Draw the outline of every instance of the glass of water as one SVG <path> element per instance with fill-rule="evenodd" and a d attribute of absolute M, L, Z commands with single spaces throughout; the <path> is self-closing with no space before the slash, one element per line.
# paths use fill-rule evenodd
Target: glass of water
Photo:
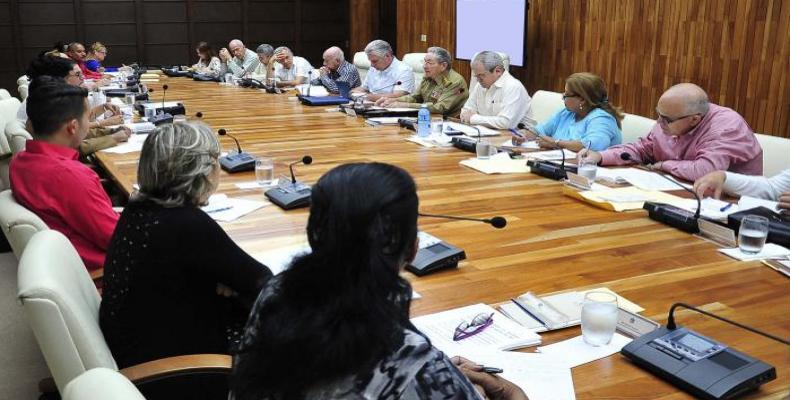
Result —
<path fill-rule="evenodd" d="M 431 134 L 435 136 L 438 136 L 442 134 L 443 130 L 443 119 L 441 118 L 432 118 L 431 121 Z"/>
<path fill-rule="evenodd" d="M 476 144 L 476 154 L 478 159 L 488 159 L 494 154 L 496 154 L 496 149 L 489 141 L 485 139 L 480 139 Z"/>
<path fill-rule="evenodd" d="M 591 182 L 595 180 L 597 172 L 597 163 L 590 159 L 584 158 L 579 162 L 578 169 L 578 175 L 582 176 L 586 178 Z"/>
<path fill-rule="evenodd" d="M 274 183 L 274 160 L 271 158 L 262 157 L 257 159 L 255 165 L 256 180 L 259 185 L 263 187 L 270 186 Z"/>
<path fill-rule="evenodd" d="M 762 251 L 765 244 L 769 228 L 769 220 L 763 216 L 753 215 L 747 215 L 742 220 L 738 235 L 738 244 L 740 251 L 746 254 L 756 254 Z"/>
<path fill-rule="evenodd" d="M 582 333 L 584 342 L 593 346 L 601 346 L 606 345 L 610 342 L 615 331 L 617 320 L 618 311 L 617 298 L 615 295 L 605 292 L 593 291 L 586 294 L 582 308 L 581 321 Z"/>
<path fill-rule="evenodd" d="M 131 105 L 135 105 L 134 104 L 136 100 L 136 94 L 134 93 L 126 93 L 125 98 L 125 104 Z"/>
<path fill-rule="evenodd" d="M 233 79 L 234 75 L 231 73 L 226 73 L 224 78 L 224 82 L 228 84 L 232 84 L 233 83 Z"/>

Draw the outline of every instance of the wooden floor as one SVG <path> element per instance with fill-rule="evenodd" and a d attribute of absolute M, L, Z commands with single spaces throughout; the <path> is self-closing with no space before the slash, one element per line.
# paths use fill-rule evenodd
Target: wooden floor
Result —
<path fill-rule="evenodd" d="M 299 179 L 312 183 L 333 167 L 343 163 L 375 161 L 395 164 L 411 172 L 418 185 L 421 211 L 473 217 L 504 216 L 509 220 L 506 229 L 498 230 L 481 223 L 421 218 L 419 228 L 464 249 L 468 258 L 458 269 L 419 278 L 403 272 L 423 298 L 412 302 L 414 316 L 479 302 L 495 304 L 531 290 L 537 294 L 604 285 L 645 308 L 643 314 L 664 324 L 671 303 L 682 301 L 783 337 L 790 337 L 790 280 L 757 262 L 736 262 L 717 252 L 715 245 L 647 219 L 644 212 L 616 213 L 598 209 L 562 195 L 560 183 L 529 174 L 511 175 L 485 175 L 457 164 L 471 154 L 454 149 L 430 149 L 405 141 L 410 132 L 393 127 L 370 127 L 360 118 L 352 118 L 324 107 L 309 108 L 299 105 L 292 94 L 274 95 L 252 90 L 178 78 L 162 78 L 169 86 L 167 99 L 183 101 L 190 116 L 199 111 L 214 129 L 224 128 L 239 138 L 245 151 L 275 158 L 275 174 L 287 173 L 286 164 L 308 154 L 315 160 L 311 166 L 296 166 Z M 573 369 L 574 384 L 578 399 L 685 399 L 691 397 L 636 367 L 619 354 Z M 746 398 L 786 399 L 790 394 L 790 348 L 773 341 L 689 312 L 680 312 L 677 322 L 776 366 L 779 378 Z M 264 209 L 222 226 L 242 248 L 254 255 L 274 249 L 303 243 L 308 209 L 285 212 L 268 202 Z M 120 155 L 99 153 L 98 160 L 128 194 L 135 180 L 137 154 Z M 261 190 L 238 190 L 234 183 L 254 181 L 254 173 L 223 175 L 218 192 L 265 201 Z M 579 327 L 543 334 L 544 345 L 579 335 Z M 235 148 L 230 138 L 223 138 L 223 149 Z M 161 100 L 159 86 L 155 84 L 155 100 Z"/>

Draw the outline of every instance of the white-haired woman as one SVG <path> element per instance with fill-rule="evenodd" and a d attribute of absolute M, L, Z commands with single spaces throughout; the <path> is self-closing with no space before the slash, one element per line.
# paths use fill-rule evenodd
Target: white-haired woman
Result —
<path fill-rule="evenodd" d="M 104 267 L 104 290 L 100 313 L 100 325 L 111 351 L 120 368 L 168 356 L 204 353 L 228 353 L 239 335 L 251 307 L 261 288 L 272 275 L 269 269 L 248 255 L 233 242 L 216 222 L 200 209 L 216 189 L 218 183 L 220 146 L 215 135 L 207 125 L 200 123 L 181 123 L 161 126 L 145 140 L 138 168 L 138 189 L 121 215 L 111 240 Z"/>

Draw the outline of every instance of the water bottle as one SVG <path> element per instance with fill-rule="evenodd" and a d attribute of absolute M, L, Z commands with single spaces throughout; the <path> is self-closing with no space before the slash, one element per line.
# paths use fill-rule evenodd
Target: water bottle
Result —
<path fill-rule="evenodd" d="M 427 104 L 422 104 L 418 114 L 417 133 L 419 137 L 428 137 L 430 134 L 430 112 L 427 107 Z"/>

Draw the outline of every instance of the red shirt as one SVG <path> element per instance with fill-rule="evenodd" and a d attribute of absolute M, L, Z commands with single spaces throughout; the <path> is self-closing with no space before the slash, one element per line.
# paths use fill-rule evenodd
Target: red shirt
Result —
<path fill-rule="evenodd" d="M 119 215 L 112 209 L 111 201 L 104 190 L 96 173 L 78 160 L 78 152 L 74 149 L 37 140 L 28 140 L 24 151 L 18 153 L 10 163 L 10 183 L 14 199 L 37 215 L 52 229 L 60 232 L 69 238 L 89 270 L 97 269 L 103 266 L 106 252 Z"/>
<path fill-rule="evenodd" d="M 101 79 L 103 75 L 101 73 L 88 69 L 86 63 L 83 61 L 77 61 L 77 63 L 85 79 Z"/>

